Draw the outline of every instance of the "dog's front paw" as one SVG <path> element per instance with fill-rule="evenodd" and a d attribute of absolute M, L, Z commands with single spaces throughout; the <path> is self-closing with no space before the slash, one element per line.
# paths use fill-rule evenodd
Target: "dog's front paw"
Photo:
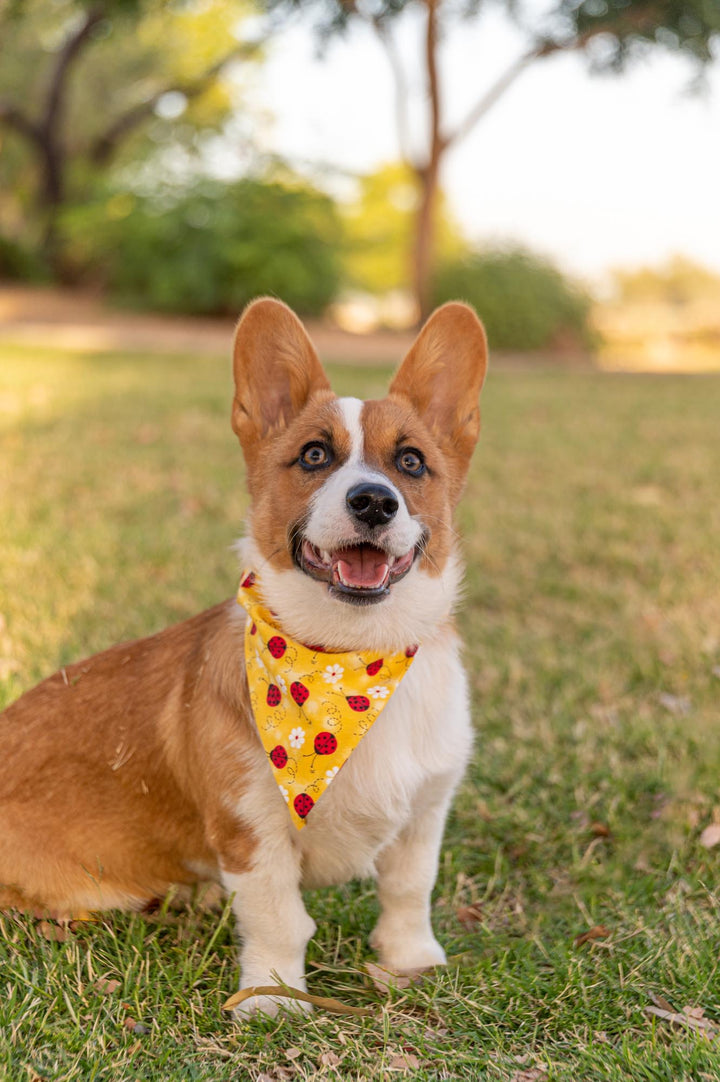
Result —
<path fill-rule="evenodd" d="M 313 1009 L 312 1004 L 299 1000 L 283 996 L 256 995 L 247 998 L 233 1008 L 233 1013 L 238 1020 L 244 1020 L 258 1015 L 262 1015 L 269 1018 L 275 1018 L 281 1011 L 292 1014 L 301 1015 L 311 1013 Z"/>
<path fill-rule="evenodd" d="M 377 950 L 380 965 L 391 972 L 399 974 L 411 973 L 441 965 L 445 965 L 447 960 L 444 950 L 432 935 L 412 937 L 400 934 L 389 934 L 381 928 L 377 928 L 371 937 L 371 945 Z"/>

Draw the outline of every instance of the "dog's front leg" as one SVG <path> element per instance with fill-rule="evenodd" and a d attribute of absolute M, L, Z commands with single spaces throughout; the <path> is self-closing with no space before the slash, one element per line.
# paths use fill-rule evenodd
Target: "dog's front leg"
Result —
<path fill-rule="evenodd" d="M 222 870 L 222 878 L 225 888 L 233 898 L 232 904 L 242 944 L 240 954 L 241 988 L 282 984 L 302 990 L 306 990 L 304 968 L 306 946 L 317 926 L 305 910 L 300 891 L 300 856 L 289 837 L 285 808 L 279 823 L 274 815 L 269 817 L 274 831 L 259 838 L 252 857 L 252 868 L 239 873 Z M 274 1017 L 280 1008 L 292 1011 L 308 1011 L 309 1005 L 297 1000 L 254 995 L 237 1006 L 236 1014 L 250 1015 L 260 1012 Z"/>
<path fill-rule="evenodd" d="M 378 951 L 380 964 L 393 972 L 400 973 L 446 963 L 445 953 L 433 934 L 430 915 L 431 894 L 436 879 L 439 853 L 448 808 L 458 777 L 454 775 L 436 780 L 423 790 L 422 800 L 416 800 L 413 818 L 392 843 L 381 852 L 376 863 L 381 914 L 370 939 L 371 945 Z"/>

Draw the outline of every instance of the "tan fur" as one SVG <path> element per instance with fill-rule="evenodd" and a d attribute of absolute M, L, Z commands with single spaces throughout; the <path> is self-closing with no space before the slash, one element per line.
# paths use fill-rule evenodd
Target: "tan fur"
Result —
<path fill-rule="evenodd" d="M 238 621 L 233 600 L 147 639 L 123 644 L 56 673 L 11 705 L 0 717 L 0 903 L 62 915 L 82 908 L 141 907 L 175 882 L 190 883 L 215 872 L 220 854 L 228 867 L 241 871 L 252 855 L 253 837 L 227 812 L 243 785 L 243 756 L 253 735 L 249 725 L 246 684 L 239 676 L 243 624 Z"/>

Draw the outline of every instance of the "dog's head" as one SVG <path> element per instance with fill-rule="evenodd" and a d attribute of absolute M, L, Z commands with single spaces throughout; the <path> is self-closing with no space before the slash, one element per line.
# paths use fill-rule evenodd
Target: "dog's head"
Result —
<path fill-rule="evenodd" d="M 291 310 L 277 300 L 261 299 L 248 306 L 236 330 L 234 353 L 235 396 L 231 421 L 245 453 L 252 504 L 246 556 L 260 576 L 267 602 L 290 634 L 302 640 L 338 649 L 396 648 L 421 639 L 448 615 L 454 599 L 459 575 L 451 515 L 461 491 L 480 427 L 478 400 L 488 358 L 484 331 L 472 309 L 460 303 L 445 304 L 428 320 L 393 380 L 386 399 L 365 402 L 335 396 L 303 326 Z"/>

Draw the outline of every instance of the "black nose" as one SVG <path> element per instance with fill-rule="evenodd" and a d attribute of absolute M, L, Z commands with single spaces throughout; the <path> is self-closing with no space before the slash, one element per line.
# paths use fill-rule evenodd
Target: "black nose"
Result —
<path fill-rule="evenodd" d="M 370 529 L 386 524 L 392 520 L 397 512 L 399 506 L 397 498 L 389 488 L 380 484 L 368 483 L 362 483 L 355 486 L 348 491 L 346 498 L 346 503 L 353 516 Z"/>

